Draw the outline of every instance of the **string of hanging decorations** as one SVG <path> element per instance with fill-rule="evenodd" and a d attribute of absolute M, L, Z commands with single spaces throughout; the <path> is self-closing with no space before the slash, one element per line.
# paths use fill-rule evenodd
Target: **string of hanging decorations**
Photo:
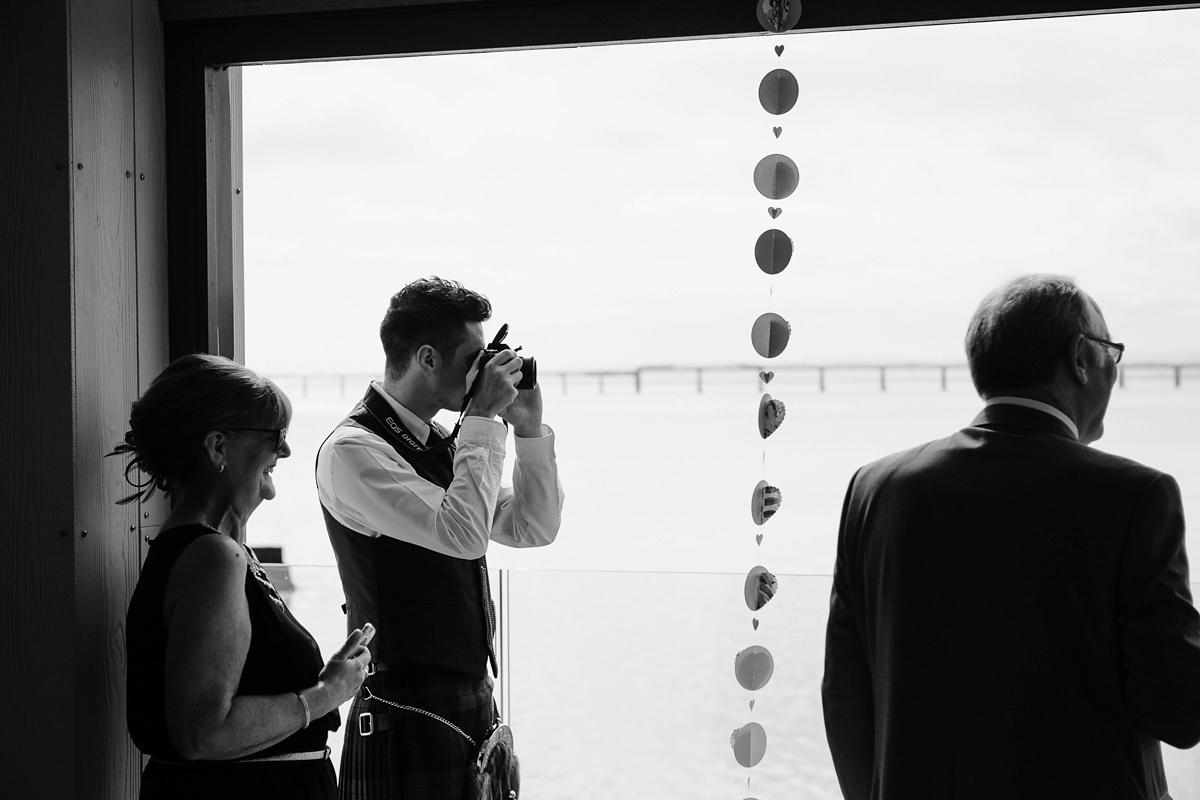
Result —
<path fill-rule="evenodd" d="M 762 725 L 754 720 L 755 694 L 769 683 L 774 671 L 774 658 L 767 648 L 757 643 L 761 612 L 774 596 L 778 586 L 775 576 L 760 563 L 748 572 L 744 584 L 744 600 L 751 613 L 752 644 L 735 654 L 734 671 L 738 684 L 752 694 L 748 702 L 750 720 L 732 733 L 731 744 L 736 762 L 749 771 L 745 787 L 750 792 L 753 768 L 765 757 L 768 737 Z M 760 528 L 776 514 L 782 505 L 782 492 L 766 480 L 767 440 L 783 423 L 786 411 L 783 401 L 764 392 L 757 406 L 757 431 L 763 442 L 763 476 L 754 487 L 751 499 L 751 521 Z M 762 157 L 753 170 L 753 183 L 758 193 L 772 202 L 787 200 L 798 188 L 799 174 L 794 160 L 779 152 Z M 774 301 L 774 280 L 791 262 L 794 242 L 781 228 L 772 227 L 760 235 L 754 245 L 754 260 L 768 280 L 768 302 Z M 761 78 L 757 95 L 763 110 L 773 117 L 781 117 L 793 109 L 798 99 L 798 84 L 792 72 L 777 67 Z M 770 310 L 758 317 L 751 327 L 751 345 L 762 359 L 774 359 L 785 350 L 792 330 L 786 318 Z M 800 19 L 801 3 L 796 0 L 755 0 L 758 21 L 768 33 L 782 33 L 792 29 Z M 779 220 L 785 211 L 782 203 L 766 207 L 771 221 Z M 775 374 L 765 369 L 759 373 L 760 385 L 764 390 Z M 754 535 L 758 561 L 762 561 L 763 532 Z M 771 129 L 774 139 L 783 141 L 784 127 L 774 124 Z M 786 47 L 780 44 L 773 47 L 776 58 L 781 60 Z"/>

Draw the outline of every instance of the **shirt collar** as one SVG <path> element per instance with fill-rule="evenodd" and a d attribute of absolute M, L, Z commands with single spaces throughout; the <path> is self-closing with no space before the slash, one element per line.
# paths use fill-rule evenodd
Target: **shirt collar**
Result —
<path fill-rule="evenodd" d="M 397 401 L 385 391 L 380 381 L 372 381 L 371 385 L 388 403 L 392 409 L 396 412 L 405 428 L 419 440 L 422 444 L 426 444 L 430 433 L 430 424 L 422 420 L 415 414 Z"/>
<path fill-rule="evenodd" d="M 1077 424 L 1057 408 L 1046 403 L 1026 398 L 1011 396 L 991 397 L 985 401 L 985 406 L 1002 405 L 1015 405 L 1040 411 L 1051 415 L 1063 422 L 1071 432 L 1076 440 L 1080 439 Z"/>

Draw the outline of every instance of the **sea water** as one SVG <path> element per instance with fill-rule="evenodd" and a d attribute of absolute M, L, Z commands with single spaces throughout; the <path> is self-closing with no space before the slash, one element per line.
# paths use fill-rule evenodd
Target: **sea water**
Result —
<path fill-rule="evenodd" d="M 947 434 L 969 423 L 981 406 L 963 373 L 953 374 L 944 392 L 935 373 L 889 376 L 885 392 L 873 373 L 828 380 L 822 392 L 810 375 L 781 373 L 764 389 L 787 405 L 784 425 L 765 442 L 756 431 L 756 412 L 764 387 L 752 371 L 706 377 L 701 391 L 690 378 L 645 381 L 638 392 L 631 381 L 569 381 L 545 381 L 545 421 L 551 426 L 566 500 L 558 541 L 546 548 L 522 551 L 496 546 L 488 554 L 502 608 L 504 668 L 498 687 L 505 716 L 514 728 L 527 798 L 840 798 L 825 739 L 820 702 L 824 625 L 841 502 L 855 468 L 882 456 Z M 279 497 L 261 507 L 250 522 L 250 544 L 281 546 L 294 587 L 288 603 L 329 655 L 344 638 L 343 600 L 312 481 L 315 451 L 366 386 L 280 381 L 295 405 L 288 438 L 294 454 L 274 471 Z M 1167 374 L 1130 380 L 1114 393 L 1100 447 L 1167 471 L 1179 479 L 1186 510 L 1200 507 L 1200 380 L 1176 388 Z M 774 677 L 758 692 L 745 691 L 734 680 L 735 653 L 755 643 L 769 648 L 775 660 Z M 780 577 L 779 594 L 765 609 L 753 614 L 741 599 L 745 573 L 760 563 Z M 762 724 L 767 736 L 766 756 L 751 770 L 737 765 L 730 747 L 731 732 L 752 721 Z M 1192 754 L 1164 747 L 1173 797 L 1200 799 Z M 760 479 L 780 488 L 784 504 L 761 528 L 750 519 L 751 490 Z M 330 741 L 338 755 L 341 731 Z"/>

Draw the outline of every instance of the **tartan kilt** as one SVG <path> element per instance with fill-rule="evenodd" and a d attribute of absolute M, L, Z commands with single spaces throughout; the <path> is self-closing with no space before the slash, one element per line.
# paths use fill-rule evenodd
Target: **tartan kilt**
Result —
<path fill-rule="evenodd" d="M 339 780 L 339 800 L 465 800 L 469 779 L 468 767 L 477 755 L 478 745 L 486 738 L 493 721 L 492 680 L 430 665 L 406 665 L 368 677 L 366 685 L 376 697 L 370 699 L 362 689 L 352 702 L 347 721 Z M 359 733 L 359 713 L 388 714 L 394 726 L 365 737 Z M 451 721 L 476 741 L 475 746 L 446 724 L 419 713 L 392 708 L 377 698 L 423 709 Z"/>

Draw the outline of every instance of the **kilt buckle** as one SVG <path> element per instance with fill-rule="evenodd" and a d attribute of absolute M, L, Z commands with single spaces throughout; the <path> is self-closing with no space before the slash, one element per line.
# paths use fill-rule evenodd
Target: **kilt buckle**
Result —
<path fill-rule="evenodd" d="M 375 729 L 374 720 L 374 715 L 370 712 L 363 712 L 358 715 L 358 729 L 359 735 L 364 737 L 373 735 Z"/>

